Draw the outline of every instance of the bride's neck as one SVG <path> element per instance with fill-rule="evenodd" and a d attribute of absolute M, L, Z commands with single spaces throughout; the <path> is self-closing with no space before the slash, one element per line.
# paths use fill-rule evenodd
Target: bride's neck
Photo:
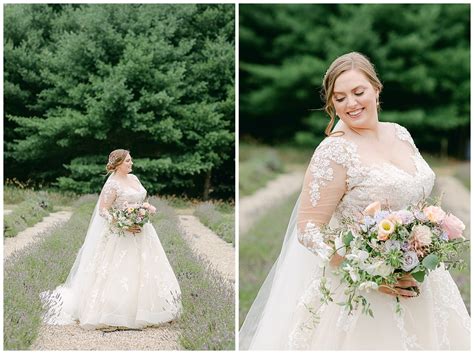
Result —
<path fill-rule="evenodd" d="M 377 121 L 373 125 L 369 127 L 359 128 L 355 128 L 347 127 L 347 129 L 356 135 L 361 138 L 375 140 L 379 141 L 381 139 L 382 135 L 381 123 Z"/>
<path fill-rule="evenodd" d="M 116 178 L 121 179 L 125 179 L 129 176 L 128 175 L 127 173 L 124 173 L 116 171 L 115 170 L 114 174 Z"/>

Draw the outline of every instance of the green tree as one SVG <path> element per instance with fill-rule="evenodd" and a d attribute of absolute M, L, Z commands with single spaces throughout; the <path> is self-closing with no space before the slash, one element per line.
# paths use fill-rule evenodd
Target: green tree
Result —
<path fill-rule="evenodd" d="M 375 65 L 383 83 L 381 120 L 398 122 L 404 125 L 416 136 L 417 142 L 423 149 L 463 156 L 469 139 L 470 92 L 470 4 L 312 4 L 296 5 L 280 4 L 276 5 L 240 5 L 240 131 L 243 136 L 250 135 L 270 142 L 292 140 L 302 144 L 315 145 L 323 138 L 323 133 L 328 121 L 326 114 L 320 109 L 324 104 L 319 98 L 322 79 L 330 63 L 341 54 L 352 51 L 359 51 L 368 56 Z"/>
<path fill-rule="evenodd" d="M 6 115 L 5 134 L 6 177 L 29 178 L 37 181 L 56 182 L 61 188 L 82 192 L 96 192 L 103 180 L 102 172 L 109 152 L 116 148 L 130 149 L 135 161 L 136 172 L 150 192 L 200 194 L 207 198 L 212 190 L 215 196 L 233 197 L 233 176 L 220 173 L 221 169 L 233 169 L 234 125 L 234 5 L 167 5 L 161 4 L 87 5 L 5 5 L 5 111 Z"/>

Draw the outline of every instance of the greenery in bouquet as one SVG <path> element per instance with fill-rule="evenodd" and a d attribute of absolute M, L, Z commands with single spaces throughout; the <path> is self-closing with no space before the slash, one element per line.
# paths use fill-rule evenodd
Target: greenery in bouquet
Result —
<path fill-rule="evenodd" d="M 109 209 L 109 215 L 111 216 L 111 220 L 110 227 L 112 232 L 117 234 L 120 236 L 125 236 L 125 232 L 132 228 L 136 226 L 140 227 L 140 228 L 150 221 L 150 216 L 156 212 L 155 208 L 147 202 L 139 204 L 129 204 L 125 202 L 122 208 L 116 208 L 114 207 Z"/>
<path fill-rule="evenodd" d="M 344 260 L 334 271 L 341 277 L 341 285 L 346 285 L 345 301 L 338 304 L 346 307 L 349 313 L 362 306 L 362 312 L 374 317 L 369 301 L 363 294 L 384 287 L 391 289 L 396 296 L 397 313 L 401 310 L 396 284 L 399 280 L 410 275 L 419 283 L 423 282 L 428 273 L 440 267 L 451 268 L 462 268 L 465 264 L 459 256 L 467 242 L 462 235 L 465 225 L 455 216 L 444 211 L 437 205 L 431 205 L 425 201 L 402 210 L 381 209 L 381 203 L 377 201 L 369 205 L 358 218 L 348 218 L 342 221 L 342 227 L 335 229 L 326 228 L 324 232 L 327 245 Z M 334 301 L 333 294 L 325 277 L 326 266 L 325 265 L 320 285 L 323 304 Z M 419 294 L 419 288 L 414 286 L 411 290 Z"/>

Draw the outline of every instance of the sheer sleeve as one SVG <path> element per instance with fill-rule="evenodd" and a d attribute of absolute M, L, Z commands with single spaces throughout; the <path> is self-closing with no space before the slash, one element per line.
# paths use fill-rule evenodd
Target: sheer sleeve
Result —
<path fill-rule="evenodd" d="M 334 249 L 328 243 L 328 238 L 322 230 L 322 226 L 328 224 L 339 202 L 347 190 L 346 180 L 347 176 L 347 160 L 348 156 L 340 140 L 331 138 L 324 140 L 316 150 L 313 156 L 306 172 L 300 200 L 297 219 L 297 234 L 299 242 L 324 261 L 328 261 Z"/>
<path fill-rule="evenodd" d="M 108 180 L 105 184 L 101 192 L 99 199 L 99 213 L 102 217 L 106 218 L 108 222 L 112 222 L 112 217 L 109 212 L 109 210 L 112 206 L 117 197 L 117 193 L 118 187 L 116 182 L 112 180 Z"/>

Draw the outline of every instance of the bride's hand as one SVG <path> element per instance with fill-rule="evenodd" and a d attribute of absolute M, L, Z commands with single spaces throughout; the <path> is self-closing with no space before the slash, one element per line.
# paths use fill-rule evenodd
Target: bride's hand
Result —
<path fill-rule="evenodd" d="M 141 232 L 141 227 L 137 225 L 135 225 L 130 227 L 126 230 L 134 234 L 137 233 Z"/>
<path fill-rule="evenodd" d="M 411 297 L 415 297 L 419 295 L 419 286 L 415 279 L 409 274 L 404 274 L 395 284 L 391 285 L 384 284 L 379 286 L 378 290 L 385 294 L 396 296 Z M 417 290 L 411 290 L 408 288 L 414 288 Z"/>

